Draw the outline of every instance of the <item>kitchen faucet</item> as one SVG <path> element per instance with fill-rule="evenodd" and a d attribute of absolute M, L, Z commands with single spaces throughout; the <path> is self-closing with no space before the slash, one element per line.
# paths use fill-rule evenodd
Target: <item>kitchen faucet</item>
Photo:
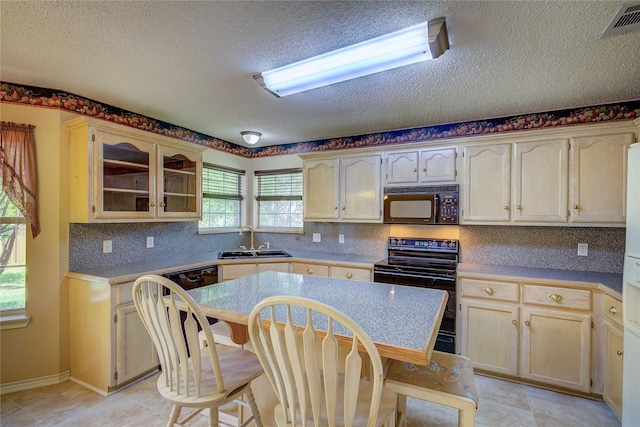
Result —
<path fill-rule="evenodd" d="M 241 236 L 243 235 L 242 231 L 245 229 L 249 229 L 251 234 L 251 240 L 250 247 L 250 251 L 254 251 L 254 231 L 253 227 L 246 225 L 242 227 L 241 228 L 239 234 Z"/>

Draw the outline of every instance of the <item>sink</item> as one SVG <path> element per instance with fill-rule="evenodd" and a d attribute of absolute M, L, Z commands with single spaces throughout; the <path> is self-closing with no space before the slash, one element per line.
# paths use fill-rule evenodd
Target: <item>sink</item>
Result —
<path fill-rule="evenodd" d="M 268 257 L 291 257 L 291 255 L 284 251 L 280 250 L 267 250 L 265 251 L 232 251 L 222 252 L 218 254 L 218 259 L 239 259 L 257 257 L 265 258 Z"/>
<path fill-rule="evenodd" d="M 267 250 L 265 251 L 254 252 L 257 257 L 290 257 L 292 256 L 288 253 L 284 251 L 280 250 Z"/>

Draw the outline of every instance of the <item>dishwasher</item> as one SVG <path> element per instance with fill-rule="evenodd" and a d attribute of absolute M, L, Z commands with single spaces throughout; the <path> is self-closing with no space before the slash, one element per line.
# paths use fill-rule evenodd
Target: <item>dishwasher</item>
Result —
<path fill-rule="evenodd" d="M 163 274 L 163 277 L 167 278 L 178 284 L 185 290 L 189 290 L 206 286 L 218 283 L 218 268 L 216 264 L 211 266 L 208 266 L 184 270 Z"/>

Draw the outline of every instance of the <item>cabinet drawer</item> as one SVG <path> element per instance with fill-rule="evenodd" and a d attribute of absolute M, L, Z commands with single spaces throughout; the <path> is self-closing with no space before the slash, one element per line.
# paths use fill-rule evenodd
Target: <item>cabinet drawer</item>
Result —
<path fill-rule="evenodd" d="M 371 281 L 371 270 L 358 268 L 331 267 L 331 278 L 354 280 L 359 281 Z"/>
<path fill-rule="evenodd" d="M 506 301 L 517 302 L 519 301 L 519 286 L 517 283 L 499 282 L 471 279 L 460 279 L 461 297 L 483 298 Z"/>
<path fill-rule="evenodd" d="M 266 271 L 285 272 L 289 273 L 289 263 L 262 263 L 257 265 L 258 273 L 260 273 Z"/>
<path fill-rule="evenodd" d="M 291 272 L 298 274 L 319 276 L 324 277 L 329 277 L 329 267 L 326 265 L 313 264 L 299 263 L 291 263 Z"/>
<path fill-rule="evenodd" d="M 615 323 L 621 326 L 623 322 L 622 317 L 622 302 L 610 296 L 605 294 L 603 300 L 603 310 L 605 318 L 607 318 L 611 320 Z"/>
<path fill-rule="evenodd" d="M 584 289 L 576 289 L 547 286 L 523 285 L 523 302 L 526 304 L 533 304 L 561 308 L 585 310 L 591 310 L 591 291 Z"/>
<path fill-rule="evenodd" d="M 134 302 L 133 301 L 132 291 L 134 282 L 131 282 L 122 284 L 116 286 L 115 291 L 115 304 L 120 305 L 130 303 Z"/>

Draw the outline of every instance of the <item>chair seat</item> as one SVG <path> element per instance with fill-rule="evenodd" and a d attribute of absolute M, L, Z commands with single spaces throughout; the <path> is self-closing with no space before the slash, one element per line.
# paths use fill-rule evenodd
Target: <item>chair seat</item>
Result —
<path fill-rule="evenodd" d="M 372 384 L 369 380 L 361 380 L 360 384 L 358 404 L 356 408 L 356 416 L 354 422 L 353 427 L 367 426 L 369 409 L 367 402 L 371 400 Z M 377 426 L 393 424 L 396 422 L 389 423 L 389 416 L 395 416 L 395 410 L 397 403 L 397 398 L 396 394 L 386 387 L 383 387 L 378 413 Z M 287 424 L 280 403 L 274 408 L 274 416 L 278 426 L 289 426 L 293 425 L 298 426 L 305 425 L 302 421 L 300 412 L 295 423 Z M 338 417 L 336 421 L 336 425 L 345 425 L 344 420 L 341 416 L 343 410 L 344 396 L 340 392 L 336 400 Z M 344 376 L 340 374 L 338 390 L 343 392 Z M 307 421 L 306 425 L 313 426 L 313 417 L 310 412 L 307 417 Z M 326 414 L 322 414 L 320 425 L 328 425 Z"/>
<path fill-rule="evenodd" d="M 432 356 L 428 366 L 420 366 L 409 363 L 394 361 L 389 366 L 386 377 L 386 383 L 397 382 L 422 387 L 473 400 L 477 408 L 478 398 L 474 381 L 472 364 L 467 357 L 437 351 L 433 351 Z"/>
<path fill-rule="evenodd" d="M 173 390 L 165 384 L 165 378 L 164 373 L 159 376 L 157 384 L 158 389 L 163 397 L 173 402 L 178 402 L 183 406 L 200 406 L 205 402 L 221 403 L 235 397 L 249 382 L 262 374 L 263 369 L 255 354 L 242 349 L 225 345 L 216 345 L 220 367 L 223 375 L 223 379 L 227 392 L 221 394 L 217 390 L 217 385 L 208 354 L 208 347 L 202 348 L 203 372 L 201 380 L 201 392 L 200 396 L 195 395 L 195 382 L 190 381 L 188 394 L 183 387 Z"/>

